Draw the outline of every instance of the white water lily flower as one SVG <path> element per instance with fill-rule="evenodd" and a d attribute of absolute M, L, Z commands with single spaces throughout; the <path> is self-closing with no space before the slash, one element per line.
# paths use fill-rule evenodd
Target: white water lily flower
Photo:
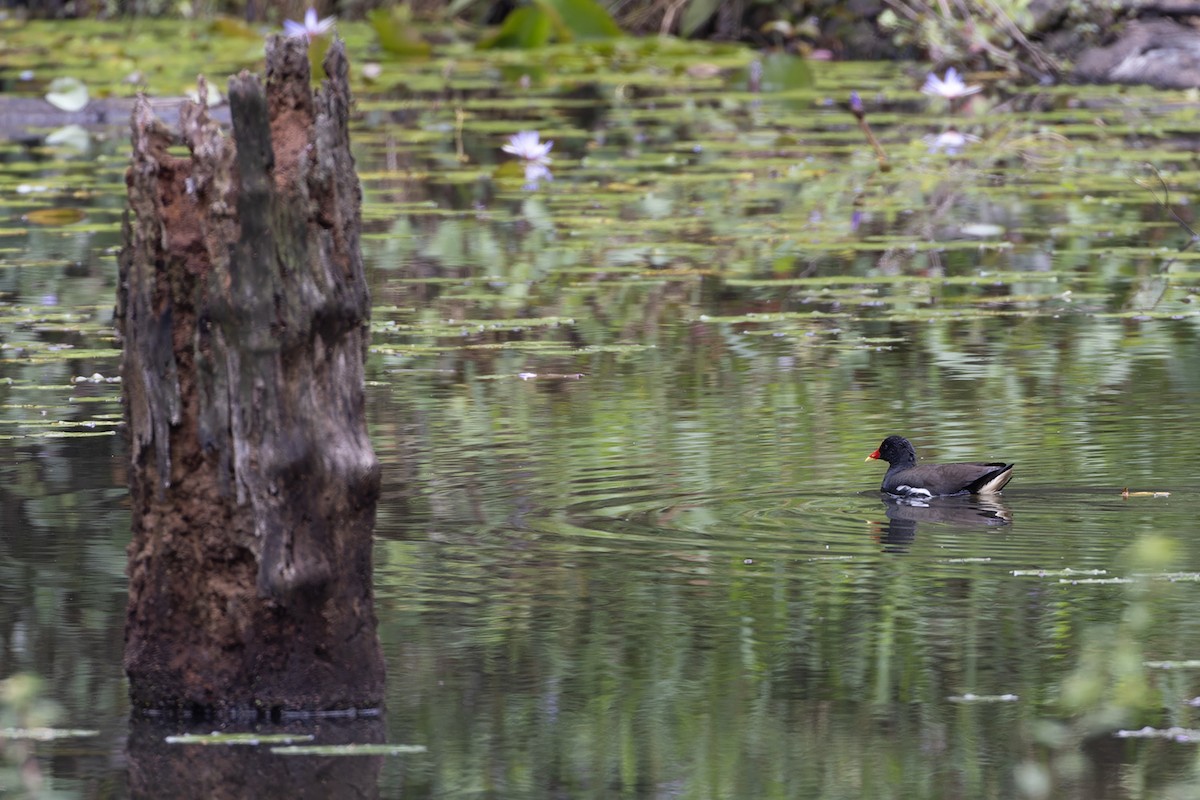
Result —
<path fill-rule="evenodd" d="M 305 38 L 310 40 L 316 37 L 324 36 L 332 29 L 336 21 L 335 15 L 319 19 L 316 10 L 310 7 L 306 12 L 303 23 L 290 20 L 284 20 L 284 31 L 287 36 L 293 38 Z"/>
<path fill-rule="evenodd" d="M 551 163 L 552 159 L 548 155 L 553 145 L 553 140 L 541 142 L 538 131 L 522 131 L 510 136 L 508 142 L 500 148 L 505 152 L 532 162 L 537 162 L 544 165 Z"/>
<path fill-rule="evenodd" d="M 921 90 L 924 94 L 937 96 L 947 99 L 955 99 L 973 94 L 982 90 L 982 85 L 967 85 L 954 67 L 948 67 L 944 78 L 940 78 L 934 73 L 929 74 Z"/>

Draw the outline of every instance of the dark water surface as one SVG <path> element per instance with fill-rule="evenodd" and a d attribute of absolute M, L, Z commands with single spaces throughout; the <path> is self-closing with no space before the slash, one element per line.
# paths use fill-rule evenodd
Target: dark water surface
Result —
<path fill-rule="evenodd" d="M 386 478 L 377 528 L 377 603 L 391 681 L 383 723 L 292 723 L 323 742 L 377 740 L 426 746 L 424 754 L 338 760 L 163 744 L 179 728 L 130 723 L 120 665 L 128 516 L 111 323 L 124 163 L 120 130 L 83 153 L 5 143 L 0 156 L 0 677 L 40 675 L 40 692 L 10 680 L 0 697 L 0 726 L 93 728 L 97 737 L 4 745 L 0 793 L 7 797 L 124 797 L 131 769 L 195 777 L 179 796 L 236 796 L 247 775 L 269 776 L 244 796 L 472 797 L 1171 798 L 1200 794 L 1194 746 L 1187 737 L 1132 739 L 1117 731 L 1196 727 L 1197 665 L 1200 654 L 1200 487 L 1194 430 L 1200 414 L 1199 277 L 1190 254 L 1171 260 L 1188 237 L 1139 181 L 1155 163 L 1183 215 L 1196 177 L 1194 115 L 1182 94 L 1072 86 L 1018 94 L 989 86 L 989 107 L 955 122 L 985 140 L 959 157 L 928 153 L 920 138 L 953 122 L 890 66 L 821 65 L 815 87 L 752 95 L 738 72 L 750 56 L 711 51 L 722 77 L 664 89 L 654 64 L 586 79 L 561 71 L 528 87 L 487 61 L 391 66 L 363 101 L 357 140 L 375 310 L 368 392 L 372 432 Z M 1016 477 L 1000 498 L 890 504 L 876 492 L 884 468 L 863 458 L 892 432 L 911 437 L 924 459 L 1016 461 Z M 555 180 L 532 192 L 501 165 L 503 137 L 526 127 L 555 139 Z M 858 88 L 895 163 L 883 173 L 840 102 Z M 43 226 L 26 215 L 39 208 L 83 209 L 84 220 Z"/>

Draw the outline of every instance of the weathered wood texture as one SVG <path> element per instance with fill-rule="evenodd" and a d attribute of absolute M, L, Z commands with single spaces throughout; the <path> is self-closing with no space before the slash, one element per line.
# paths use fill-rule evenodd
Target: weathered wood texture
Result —
<path fill-rule="evenodd" d="M 341 42 L 334 43 L 324 63 L 329 78 L 314 97 L 304 41 L 274 37 L 267 45 L 267 86 L 245 72 L 229 81 L 233 139 L 223 134 L 202 104 L 184 103 L 179 137 L 191 156 L 169 152 L 177 138 L 140 102 L 133 113 L 133 161 L 127 175 L 129 205 L 116 318 L 123 347 L 123 396 L 130 443 L 132 515 L 125 663 L 135 708 L 223 714 L 379 706 L 382 700 L 384 673 L 372 596 L 372 534 L 381 473 L 365 428 L 363 363 L 368 339 L 369 300 L 360 250 L 361 192 L 348 144 L 348 66 Z"/>

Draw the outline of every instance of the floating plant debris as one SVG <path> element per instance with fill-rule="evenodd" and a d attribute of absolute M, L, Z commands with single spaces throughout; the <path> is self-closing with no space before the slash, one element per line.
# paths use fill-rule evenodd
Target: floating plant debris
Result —
<path fill-rule="evenodd" d="M 346 744 L 342 745 L 316 745 L 271 747 L 271 753 L 283 755 L 361 756 L 389 756 L 422 753 L 427 752 L 427 747 L 419 745 L 357 744 Z"/>
<path fill-rule="evenodd" d="M 1103 569 L 1077 570 L 1069 568 L 1054 570 L 1027 570 L 1023 569 L 1013 570 L 1011 574 L 1018 577 L 1057 577 L 1090 576 L 1106 575 L 1108 571 Z"/>
<path fill-rule="evenodd" d="M 0 729 L 0 740 L 19 740 L 52 741 L 57 739 L 94 737 L 100 734 L 99 730 L 43 728 L 8 728 Z"/>
<path fill-rule="evenodd" d="M 1059 578 L 1059 584 L 1082 585 L 1094 585 L 1127 584 L 1133 583 L 1135 579 L 1129 578 L 1123 578 L 1114 577 L 1110 578 Z"/>
<path fill-rule="evenodd" d="M 1127 487 L 1122 490 L 1121 495 L 1123 498 L 1136 497 L 1152 497 L 1156 498 L 1161 497 L 1169 497 L 1171 492 L 1165 491 L 1138 491 L 1130 492 Z"/>
<path fill-rule="evenodd" d="M 1152 669 L 1200 669 L 1200 659 L 1191 659 L 1187 660 L 1173 660 L 1151 661 L 1144 661 L 1143 666 Z"/>
<path fill-rule="evenodd" d="M 1161 738 L 1183 743 L 1200 742 L 1200 730 L 1175 727 L 1160 729 L 1147 726 L 1137 730 L 1118 730 L 1113 735 L 1118 738 Z"/>
<path fill-rule="evenodd" d="M 1018 695 L 1009 693 L 997 695 L 978 695 L 969 692 L 961 695 L 954 695 L 947 697 L 948 701 L 954 703 L 988 703 L 1015 702 L 1019 700 Z"/>
<path fill-rule="evenodd" d="M 169 744 L 190 744 L 212 746 L 250 745 L 254 746 L 266 744 L 289 744 L 295 742 L 310 742 L 314 740 L 315 736 L 304 734 L 267 734 L 245 733 L 229 733 L 213 732 L 208 734 L 187 734 L 167 736 L 164 741 Z"/>
<path fill-rule="evenodd" d="M 1153 580 L 1171 582 L 1200 582 L 1200 573 L 1194 572 L 1173 572 L 1169 573 L 1135 573 L 1133 577 L 1141 579 L 1147 578 Z"/>

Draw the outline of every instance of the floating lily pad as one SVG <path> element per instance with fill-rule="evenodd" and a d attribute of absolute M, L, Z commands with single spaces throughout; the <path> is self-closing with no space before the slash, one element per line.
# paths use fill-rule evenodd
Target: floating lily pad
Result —
<path fill-rule="evenodd" d="M 63 226 L 78 222 L 86 218 L 86 213 L 82 209 L 69 207 L 36 209 L 28 212 L 22 217 L 25 221 L 38 225 L 47 226 Z"/>
<path fill-rule="evenodd" d="M 71 77 L 60 77 L 55 79 L 50 83 L 48 93 L 44 96 L 48 103 L 62 110 L 70 112 L 78 111 L 84 108 L 89 102 L 88 90 L 85 84 L 77 78 Z"/>

